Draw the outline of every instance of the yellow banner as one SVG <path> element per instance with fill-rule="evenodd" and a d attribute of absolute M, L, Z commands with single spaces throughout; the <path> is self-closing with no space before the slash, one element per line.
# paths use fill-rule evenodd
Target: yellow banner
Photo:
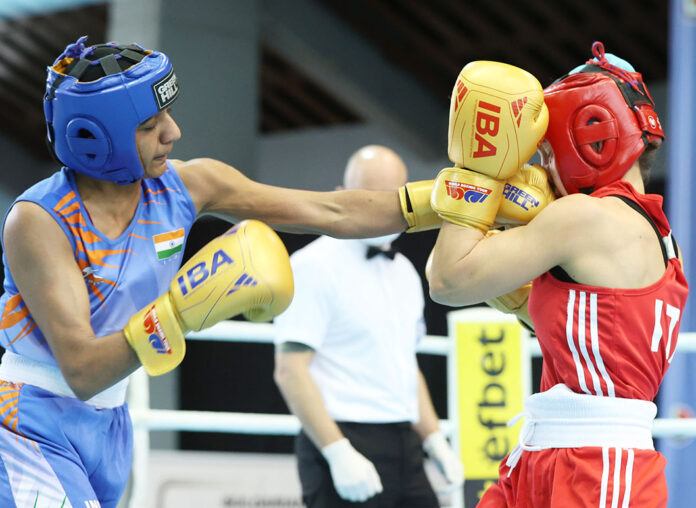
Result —
<path fill-rule="evenodd" d="M 498 479 L 498 469 L 502 460 L 517 443 L 521 422 L 509 428 L 506 423 L 522 410 L 527 383 L 523 376 L 529 372 L 522 365 L 522 341 L 526 337 L 517 321 L 490 309 L 473 309 L 472 320 L 455 319 L 454 324 L 458 391 L 459 435 L 460 452 L 466 470 L 465 503 L 467 507 L 475 506 L 487 487 Z"/>

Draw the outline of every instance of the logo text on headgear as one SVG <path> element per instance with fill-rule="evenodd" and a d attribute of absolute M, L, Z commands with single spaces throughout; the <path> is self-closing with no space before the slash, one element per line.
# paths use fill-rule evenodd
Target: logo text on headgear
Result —
<path fill-rule="evenodd" d="M 162 110 L 169 106 L 174 101 L 178 95 L 179 89 L 177 79 L 172 68 L 167 75 L 152 85 L 153 91 L 158 105 L 158 109 Z"/>

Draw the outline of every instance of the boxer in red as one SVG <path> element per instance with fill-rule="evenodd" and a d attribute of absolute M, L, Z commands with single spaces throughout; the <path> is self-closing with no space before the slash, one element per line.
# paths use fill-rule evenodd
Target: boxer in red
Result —
<path fill-rule="evenodd" d="M 527 307 L 544 355 L 541 391 L 526 400 L 519 444 L 500 466 L 500 480 L 483 495 L 479 507 L 649 508 L 666 507 L 667 498 L 663 456 L 653 449 L 651 430 L 656 411 L 653 400 L 673 356 L 688 289 L 678 248 L 662 208 L 662 196 L 645 194 L 645 181 L 653 155 L 665 137 L 641 76 L 627 62 L 605 53 L 601 43 L 594 43 L 592 59 L 542 91 L 549 114 L 548 128 L 539 147 L 543 167 L 552 181 L 557 197 L 524 225 L 486 236 L 503 199 L 498 167 L 475 146 L 501 149 L 501 141 L 517 136 L 513 108 L 499 107 L 499 131 L 456 138 L 464 157 L 452 158 L 457 167 L 443 170 L 434 184 L 432 206 L 444 220 L 434 251 L 430 276 L 431 297 L 440 303 L 459 306 L 481 302 L 515 290 L 532 281 Z M 485 73 L 463 77 L 471 98 L 462 102 L 471 109 L 464 113 L 474 120 L 481 104 L 497 94 L 512 104 L 531 95 L 516 88 L 493 67 Z M 474 184 L 488 193 L 481 201 L 454 198 L 448 188 Z M 527 132 L 539 132 L 534 125 Z"/>

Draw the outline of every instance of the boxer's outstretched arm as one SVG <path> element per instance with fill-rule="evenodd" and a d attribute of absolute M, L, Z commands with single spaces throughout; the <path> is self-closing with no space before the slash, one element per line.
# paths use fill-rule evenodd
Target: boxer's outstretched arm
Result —
<path fill-rule="evenodd" d="M 213 159 L 195 159 L 190 161 L 173 161 L 194 202 L 197 212 L 221 214 L 235 221 L 252 218 L 260 220 L 281 231 L 323 234 L 341 238 L 362 237 L 373 237 L 405 230 L 408 225 L 403 217 L 397 191 L 350 190 L 329 192 L 318 192 L 284 188 L 258 183 L 248 178 L 231 166 Z"/>

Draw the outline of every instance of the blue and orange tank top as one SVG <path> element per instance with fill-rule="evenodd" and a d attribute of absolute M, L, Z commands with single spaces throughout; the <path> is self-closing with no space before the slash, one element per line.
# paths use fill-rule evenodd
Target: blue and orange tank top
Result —
<path fill-rule="evenodd" d="M 91 324 L 97 338 L 123 329 L 132 314 L 165 292 L 181 264 L 186 240 L 196 216 L 195 207 L 187 190 L 173 167 L 168 162 L 168 170 L 161 177 L 141 180 L 142 193 L 135 215 L 127 229 L 117 239 L 109 239 L 93 225 L 77 190 L 74 171 L 66 168 L 26 190 L 15 202 L 28 201 L 38 204 L 52 216 L 64 231 L 73 249 L 75 261 L 82 272 L 90 300 Z M 3 261 L 5 265 L 4 293 L 0 298 L 0 345 L 10 351 L 40 362 L 56 365 L 55 360 L 43 335 L 22 298 L 3 254 Z"/>

